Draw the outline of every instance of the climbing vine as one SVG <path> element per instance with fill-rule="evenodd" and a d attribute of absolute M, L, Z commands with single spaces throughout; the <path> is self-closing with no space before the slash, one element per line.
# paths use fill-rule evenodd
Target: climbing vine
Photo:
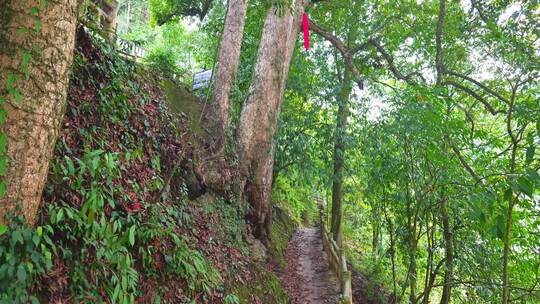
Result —
<path fill-rule="evenodd" d="M 33 46 L 32 48 L 23 50 L 17 72 L 7 72 L 6 79 L 6 91 L 4 96 L 0 96 L 0 127 L 5 124 L 7 113 L 4 104 L 13 100 L 16 104 L 20 104 L 23 99 L 23 93 L 20 88 L 19 81 L 28 81 L 30 76 L 30 71 L 29 66 L 34 56 L 39 56 L 41 51 L 39 47 Z M 7 147 L 7 142 L 8 138 L 6 132 L 0 132 L 0 175 L 2 178 L 0 181 L 0 197 L 3 197 L 6 193 L 6 182 L 2 179 L 6 174 L 8 164 Z M 31 7 L 30 15 L 33 19 L 33 28 L 22 27 L 17 30 L 18 35 L 31 35 L 41 32 L 42 26 L 42 22 L 39 17 L 39 13 L 43 11 L 47 5 L 47 0 L 41 0 L 38 7 Z M 10 14 L 6 12 L 5 14 Z"/>
<path fill-rule="evenodd" d="M 52 267 L 52 250 L 54 246 L 49 235 L 49 231 L 45 230 L 40 226 L 34 229 L 25 224 L 24 216 L 11 213 L 9 217 L 9 226 L 0 224 L 0 260 L 2 264 L 0 268 L 0 303 L 40 303 L 35 296 L 28 294 L 27 290 L 38 275 L 42 275 Z M 29 49 L 24 49 L 21 54 L 20 62 L 16 71 L 10 71 L 6 73 L 6 91 L 0 98 L 0 128 L 6 123 L 7 113 L 5 106 L 9 101 L 18 105 L 22 103 L 24 93 L 21 89 L 21 82 L 30 80 L 30 65 L 33 58 L 41 53 L 40 47 L 33 46 Z M 5 180 L 9 159 L 7 152 L 8 137 L 6 131 L 1 131 L 0 136 L 0 197 L 6 196 L 7 187 Z M 46 9 L 47 1 L 41 0 L 38 6 L 31 8 L 30 13 L 33 23 L 33 27 L 22 27 L 17 30 L 16 35 L 35 35 L 42 31 L 42 22 L 38 14 Z M 11 11 L 6 7 L 4 14 L 7 18 L 11 18 Z M 9 289 L 9 293 L 3 292 Z M 17 52 L 13 52 L 15 57 Z"/>

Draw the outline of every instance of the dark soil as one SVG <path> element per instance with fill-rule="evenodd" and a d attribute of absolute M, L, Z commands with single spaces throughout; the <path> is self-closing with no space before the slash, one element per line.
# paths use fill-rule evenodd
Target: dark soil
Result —
<path fill-rule="evenodd" d="M 287 249 L 285 258 L 287 263 L 281 278 L 284 286 L 288 292 L 292 303 L 297 304 L 337 304 L 339 295 L 339 285 L 336 277 L 329 267 L 327 259 L 323 249 L 319 230 L 315 228 L 305 228 L 297 231 L 290 241 Z"/>

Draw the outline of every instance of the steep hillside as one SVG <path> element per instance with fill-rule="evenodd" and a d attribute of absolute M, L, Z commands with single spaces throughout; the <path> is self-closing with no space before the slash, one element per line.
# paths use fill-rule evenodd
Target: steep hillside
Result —
<path fill-rule="evenodd" d="M 164 80 L 135 63 L 117 56 L 107 45 L 98 46 L 84 30 L 78 29 L 75 59 L 63 129 L 59 138 L 42 202 L 38 227 L 34 230 L 27 229 L 20 219 L 13 218 L 9 235 L 0 235 L 2 252 L 10 253 L 8 263 L 0 267 L 0 301 L 24 303 L 37 300 L 54 303 L 287 303 L 287 297 L 275 275 L 267 271 L 264 253 L 247 231 L 245 219 L 246 206 L 231 194 L 223 180 L 233 179 L 235 168 L 219 167 L 221 181 L 215 175 L 209 186 L 207 172 L 215 172 L 216 168 L 206 168 L 205 156 L 205 132 L 202 102 L 186 89 L 168 80 Z"/>

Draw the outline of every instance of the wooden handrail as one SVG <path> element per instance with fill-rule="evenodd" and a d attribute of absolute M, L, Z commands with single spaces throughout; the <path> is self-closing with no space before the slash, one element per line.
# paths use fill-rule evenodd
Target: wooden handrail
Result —
<path fill-rule="evenodd" d="M 342 304 L 352 304 L 352 275 L 348 268 L 346 259 L 343 248 L 340 248 L 333 239 L 333 236 L 327 227 L 324 206 L 325 205 L 319 204 L 319 208 L 321 231 L 321 235 L 324 251 L 326 252 L 330 265 L 338 277 L 340 285 L 341 301 Z"/>

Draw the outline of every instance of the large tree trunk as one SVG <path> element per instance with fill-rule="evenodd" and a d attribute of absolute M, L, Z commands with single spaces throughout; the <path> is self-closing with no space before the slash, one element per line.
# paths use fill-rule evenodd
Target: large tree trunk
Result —
<path fill-rule="evenodd" d="M 265 22 L 249 92 L 249 96 L 243 107 L 241 114 L 237 140 L 240 170 L 244 178 L 242 188 L 244 196 L 251 208 L 249 218 L 255 236 L 266 244 L 270 236 L 271 214 L 271 198 L 272 172 L 274 157 L 274 137 L 290 64 L 296 40 L 300 27 L 301 17 L 309 0 L 293 0 L 292 5 L 293 9 L 285 8 L 281 11 L 274 7 L 269 10 Z"/>
<path fill-rule="evenodd" d="M 345 153 L 345 139 L 347 127 L 347 121 L 349 114 L 349 97 L 352 90 L 352 78 L 349 70 L 345 68 L 345 71 L 338 98 L 338 110 L 336 120 L 336 127 L 334 137 L 333 168 L 332 199 L 331 232 L 332 231 L 334 240 L 341 248 L 342 242 L 342 213 L 343 189 L 344 169 L 345 161 L 344 157 Z"/>
<path fill-rule="evenodd" d="M 248 1 L 246 0 L 229 0 L 228 8 L 221 40 L 216 71 L 216 78 L 214 94 L 214 101 L 217 112 L 216 119 L 217 125 L 214 131 L 214 148 L 222 154 L 227 141 L 227 135 L 230 123 L 230 106 L 229 97 L 231 89 L 236 77 L 239 61 Z"/>
<path fill-rule="evenodd" d="M 47 5 L 37 16 L 43 26 L 39 32 L 32 31 L 26 33 L 18 32 L 22 28 L 34 28 L 36 20 L 31 14 L 32 8 L 40 6 L 40 0 L 9 0 L 0 2 L 0 69 L 0 96 L 7 96 L 4 106 L 7 116 L 5 124 L 1 126 L 1 132 L 7 133 L 8 137 L 7 151 L 8 163 L 5 180 L 7 187 L 6 195 L 0 199 L 0 223 L 4 222 L 4 216 L 20 204 L 24 215 L 28 223 L 32 224 L 35 220 L 43 188 L 45 183 L 54 146 L 63 117 L 74 46 L 78 4 L 78 0 L 66 0 L 46 1 Z M 28 59 L 27 50 L 41 49 L 40 54 L 33 54 L 29 67 L 27 80 L 19 68 L 24 57 Z M 10 88 L 6 88 L 6 79 L 15 74 L 19 80 Z M 23 97 L 14 99 L 14 94 L 7 94 L 8 89 L 12 91 L 14 86 Z"/>

